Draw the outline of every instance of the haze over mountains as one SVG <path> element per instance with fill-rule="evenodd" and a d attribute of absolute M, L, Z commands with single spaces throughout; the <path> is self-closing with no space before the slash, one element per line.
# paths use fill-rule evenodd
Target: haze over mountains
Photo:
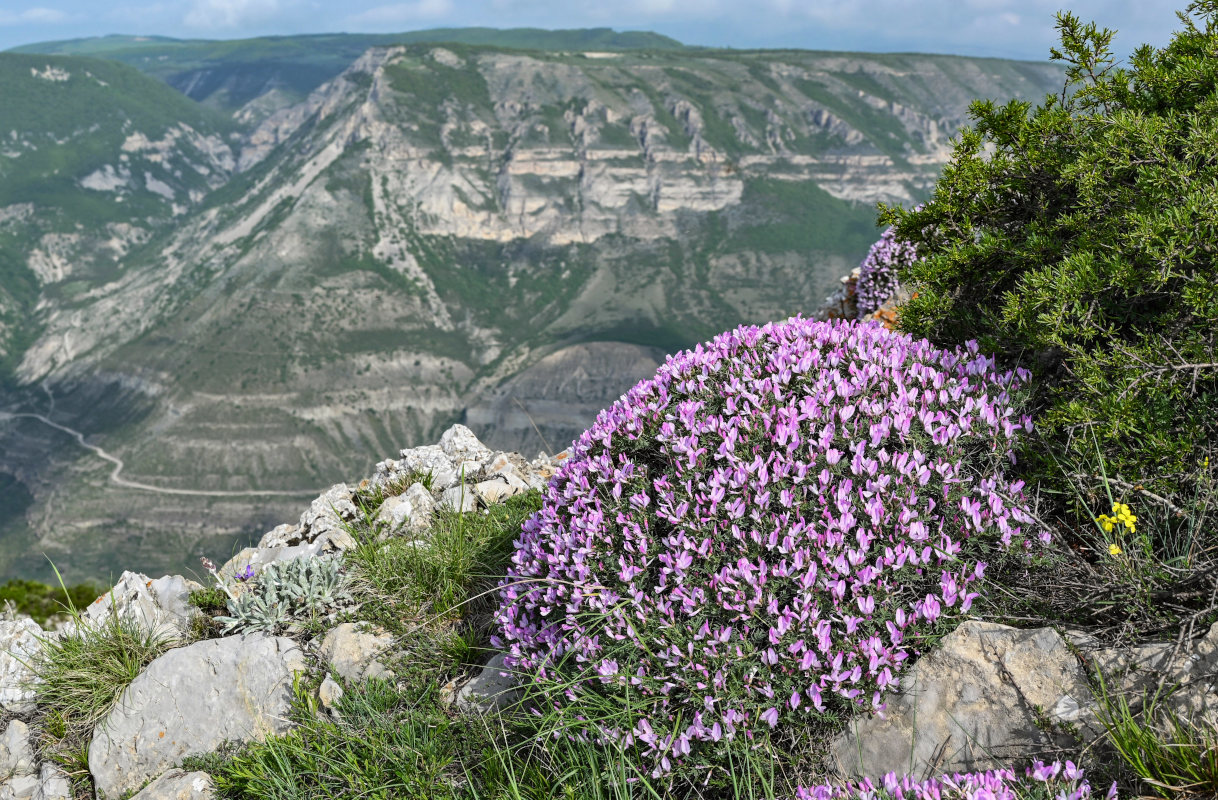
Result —
<path fill-rule="evenodd" d="M 561 450 L 609 403 L 673 352 L 742 322 L 762 322 L 813 309 L 876 239 L 875 201 L 912 203 L 927 196 L 973 98 L 1039 98 L 1062 87 L 1062 69 L 1048 64 L 939 56 L 694 49 L 654 34 L 471 30 L 385 36 L 288 37 L 237 42 L 197 42 L 119 37 L 37 45 L 0 55 L 0 356 L 5 387 L 0 402 L 0 577 L 48 575 L 44 551 L 75 580 L 106 577 L 119 565 L 161 575 L 227 552 L 297 513 L 323 487 L 369 474 L 374 461 L 434 440 L 447 424 L 463 420 L 495 448 Z M 113 460 L 80 447 L 73 430 Z"/>

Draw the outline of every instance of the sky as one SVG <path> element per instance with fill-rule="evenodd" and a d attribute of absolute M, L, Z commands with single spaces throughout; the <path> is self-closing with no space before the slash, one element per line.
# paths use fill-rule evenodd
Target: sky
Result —
<path fill-rule="evenodd" d="M 130 0 L 121 3 L 102 0 L 0 0 L 0 49 L 34 42 L 104 35 L 112 33 L 217 39 L 327 32 L 395 32 L 440 27 L 531 27 L 554 28 L 609 27 L 619 30 L 652 30 L 695 45 L 742 48 L 792 48 L 886 52 L 907 51 L 1046 60 L 1056 38 L 1053 15 L 1064 7 L 1083 18 L 1118 31 L 1113 50 L 1122 59 L 1143 42 L 1163 47 L 1180 24 L 1175 15 L 1189 0 L 445 0 L 341 0 Z"/>

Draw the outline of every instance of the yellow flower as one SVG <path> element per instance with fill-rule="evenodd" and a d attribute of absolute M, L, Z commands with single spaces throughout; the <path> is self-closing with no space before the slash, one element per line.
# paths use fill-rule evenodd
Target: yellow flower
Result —
<path fill-rule="evenodd" d="M 1111 543 L 1108 548 L 1110 555 L 1115 556 L 1121 555 L 1122 550 L 1116 543 Z"/>

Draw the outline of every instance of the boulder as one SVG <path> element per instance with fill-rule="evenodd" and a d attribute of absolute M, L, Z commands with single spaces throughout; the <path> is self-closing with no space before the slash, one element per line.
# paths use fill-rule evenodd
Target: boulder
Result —
<path fill-rule="evenodd" d="M 326 633 L 320 644 L 319 655 L 323 662 L 329 663 L 340 676 L 349 681 L 356 681 L 371 677 L 387 677 L 391 674 L 376 658 L 391 648 L 395 637 L 378 628 L 369 629 L 360 623 L 342 623 Z"/>
<path fill-rule="evenodd" d="M 471 430 L 463 425 L 455 424 L 442 434 L 439 446 L 453 464 L 460 464 L 464 462 L 484 462 L 492 458 L 492 451 L 478 440 Z"/>
<path fill-rule="evenodd" d="M 456 706 L 462 710 L 484 712 L 494 709 L 502 710 L 517 700 L 518 694 L 515 689 L 515 678 L 505 665 L 505 654 L 499 653 L 492 658 L 477 675 L 460 688 L 456 696 Z"/>
<path fill-rule="evenodd" d="M 294 674 L 306 670 L 305 656 L 291 639 L 254 634 L 202 641 L 169 651 L 157 658 L 123 691 L 116 706 L 96 726 L 89 751 L 89 768 L 101 798 L 114 798 L 127 791 L 135 790 L 186 756 L 214 751 L 223 741 L 246 742 L 287 730 Z"/>
<path fill-rule="evenodd" d="M 33 796 L 33 800 L 72 800 L 73 796 L 70 779 L 62 769 L 50 763 L 44 763 L 41 768 L 39 776 L 39 785 Z"/>
<path fill-rule="evenodd" d="M 360 514 L 352 499 L 354 491 L 345 484 L 336 484 L 312 502 L 309 509 L 300 516 L 299 525 L 302 535 L 302 541 L 315 542 L 326 533 L 346 531 L 346 525 L 356 520 Z"/>
<path fill-rule="evenodd" d="M 190 592 L 202 590 L 202 585 L 178 575 L 161 577 L 154 580 L 143 574 L 128 571 L 123 573 L 118 584 L 88 607 L 82 615 L 82 622 L 96 626 L 107 624 L 117 615 L 119 619 L 134 620 L 141 628 L 172 639 L 180 639 L 189 628 L 190 620 L 199 610 L 189 603 Z"/>
<path fill-rule="evenodd" d="M 34 710 L 34 685 L 37 679 L 30 667 L 31 660 L 40 648 L 39 637 L 46 638 L 47 635 L 37 623 L 30 619 L 0 620 L 0 707 L 7 711 L 17 713 L 27 713 Z"/>
<path fill-rule="evenodd" d="M 473 493 L 478 502 L 485 507 L 504 502 L 508 498 L 527 490 L 527 485 L 514 485 L 500 475 L 495 478 L 479 482 L 473 486 Z"/>
<path fill-rule="evenodd" d="M 831 744 L 831 758 L 842 777 L 880 776 L 890 772 L 930 775 L 995 769 L 1030 759 L 1056 747 L 1070 746 L 1070 738 L 1046 732 L 1044 722 L 1086 724 L 1093 699 L 1078 661 L 1062 638 L 1052 629 L 1021 630 L 993 623 L 967 621 L 942 639 L 936 649 L 918 660 L 901 678 L 900 689 L 888 698 L 884 718 L 875 715 L 856 719 Z"/>
<path fill-rule="evenodd" d="M 215 793 L 213 781 L 207 773 L 199 771 L 188 773 L 178 767 L 167 771 L 138 793 L 132 796 L 131 800 L 213 800 Z"/>
<path fill-rule="evenodd" d="M 433 492 L 439 492 L 453 485 L 458 480 L 454 464 L 439 445 L 427 445 L 400 451 L 400 459 L 378 463 L 372 482 L 376 486 L 386 488 L 408 481 L 414 482 L 420 475 L 430 475 L 430 485 Z"/>
<path fill-rule="evenodd" d="M 330 554 L 337 551 L 326 551 L 325 545 L 328 539 L 315 542 L 287 547 L 245 548 L 221 567 L 217 572 L 227 583 L 230 589 L 236 590 L 243 583 L 234 578 L 248 566 L 253 567 L 256 576 L 269 564 L 280 561 L 287 561 L 303 557 L 330 557 Z"/>
<path fill-rule="evenodd" d="M 42 783 L 38 774 L 29 774 L 27 775 L 16 775 L 6 780 L 0 781 L 0 800 L 32 800 L 41 788 Z"/>
<path fill-rule="evenodd" d="M 59 767 L 46 762 L 37 773 L 32 770 L 26 774 L 14 775 L 6 780 L 0 781 L 0 800 L 73 800 L 69 777 Z"/>

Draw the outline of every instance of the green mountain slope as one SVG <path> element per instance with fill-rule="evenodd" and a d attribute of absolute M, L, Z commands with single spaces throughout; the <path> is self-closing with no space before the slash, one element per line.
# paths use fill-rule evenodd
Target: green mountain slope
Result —
<path fill-rule="evenodd" d="M 612 51 L 631 49 L 676 49 L 684 46 L 674 39 L 649 32 L 617 32 L 607 28 L 570 30 L 463 28 L 437 29 L 388 34 L 334 34 L 275 37 L 223 41 L 170 39 L 165 37 L 111 36 L 32 44 L 16 48 L 12 52 L 95 56 L 120 61 L 163 80 L 193 99 L 231 111 L 274 91 L 276 107 L 300 100 L 318 86 L 337 75 L 371 47 L 431 42 L 538 50 L 579 50 Z"/>
<path fill-rule="evenodd" d="M 38 328 L 37 300 L 44 295 L 65 298 L 113 279 L 121 258 L 228 178 L 235 161 L 225 136 L 235 128 L 231 120 L 194 102 L 160 82 L 122 64 L 99 59 L 0 53 L 0 93 L 5 105 L 0 127 L 0 374 L 11 370 Z"/>
<path fill-rule="evenodd" d="M 402 447 L 431 442 L 451 421 L 464 420 L 494 446 L 532 451 L 563 448 L 596 414 L 671 352 L 743 322 L 760 322 L 814 309 L 875 240 L 874 202 L 914 203 L 926 196 L 949 152 L 948 141 L 974 97 L 1038 97 L 1061 86 L 1061 71 L 1051 65 L 935 56 L 667 50 L 522 51 L 471 45 L 414 45 L 373 49 L 299 103 L 273 111 L 234 140 L 235 171 L 216 178 L 193 204 L 116 258 L 111 275 L 93 269 L 81 292 L 66 291 L 70 278 L 35 270 L 41 327 L 22 355 L 7 408 L 49 414 L 123 462 L 123 484 L 113 480 L 113 464 L 81 449 L 68 433 L 27 417 L 0 418 L 0 471 L 10 474 L 5 496 L 20 497 L 24 535 L 8 537 L 10 573 L 34 568 L 12 553 L 46 551 L 84 580 L 121 564 L 156 571 L 184 569 L 203 554 L 237 545 L 297 512 L 301 501 L 336 479 L 368 474 L 373 463 Z M 192 164 L 180 136 L 157 153 Z M 106 164 L 121 166 L 126 141 Z"/>

